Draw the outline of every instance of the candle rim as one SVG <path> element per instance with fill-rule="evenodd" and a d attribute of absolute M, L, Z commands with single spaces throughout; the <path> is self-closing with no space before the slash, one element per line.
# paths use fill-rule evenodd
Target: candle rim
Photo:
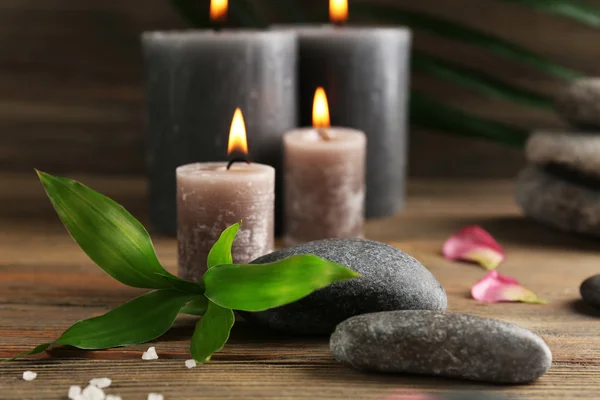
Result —
<path fill-rule="evenodd" d="M 329 150 L 333 148 L 354 148 L 364 146 L 367 142 L 367 136 L 364 132 L 357 129 L 333 126 L 326 129 L 338 134 L 343 131 L 344 136 L 340 138 L 332 140 L 325 140 L 319 139 L 318 128 L 310 127 L 298 128 L 285 133 L 283 139 L 285 143 L 294 145 L 298 147 L 309 147 L 316 150 L 318 149 Z M 314 139 L 312 140 L 305 140 L 307 139 Z"/>
<path fill-rule="evenodd" d="M 340 37 L 355 36 L 354 34 L 362 35 L 370 33 L 376 36 L 388 36 L 392 34 L 396 36 L 399 34 L 408 40 L 412 38 L 412 30 L 407 26 L 400 26 L 396 27 L 386 26 L 371 26 L 345 25 L 341 28 L 330 23 L 328 24 L 282 24 L 270 26 L 269 29 L 273 31 L 289 31 L 296 32 L 300 37 L 315 36 L 319 36 L 325 33 L 331 34 L 331 37 Z"/>
<path fill-rule="evenodd" d="M 242 175 L 246 176 L 261 175 L 274 169 L 270 166 L 258 163 L 242 164 L 233 164 L 231 168 L 227 171 L 227 162 L 195 162 L 179 166 L 176 169 L 176 173 L 178 177 L 211 176 L 228 176 L 238 176 Z"/>
<path fill-rule="evenodd" d="M 264 30 L 248 28 L 242 29 L 226 29 L 219 31 L 208 29 L 183 29 L 144 31 L 141 35 L 142 41 L 159 42 L 164 42 L 168 43 L 174 41 L 180 42 L 195 41 L 225 41 L 233 39 L 257 39 L 273 37 L 290 38 L 295 39 L 296 35 L 293 31 L 275 30 Z"/>

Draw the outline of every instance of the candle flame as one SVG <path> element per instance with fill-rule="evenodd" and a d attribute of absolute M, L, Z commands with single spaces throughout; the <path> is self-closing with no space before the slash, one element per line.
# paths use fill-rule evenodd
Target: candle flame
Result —
<path fill-rule="evenodd" d="M 330 18 L 331 22 L 336 23 L 344 23 L 348 18 L 349 11 L 348 6 L 348 0 L 329 0 L 329 8 Z"/>
<path fill-rule="evenodd" d="M 325 91 L 322 87 L 318 87 L 315 93 L 313 105 L 313 127 L 318 128 L 325 128 L 330 127 L 330 118 L 328 102 L 327 97 Z"/>
<path fill-rule="evenodd" d="M 210 0 L 210 17 L 212 21 L 222 21 L 227 18 L 228 6 L 228 0 Z"/>
<path fill-rule="evenodd" d="M 240 153 L 247 157 L 248 153 L 248 148 L 245 123 L 242 112 L 240 108 L 237 108 L 235 111 L 232 122 L 229 136 L 228 149 L 228 155 L 230 156 L 234 153 Z"/>

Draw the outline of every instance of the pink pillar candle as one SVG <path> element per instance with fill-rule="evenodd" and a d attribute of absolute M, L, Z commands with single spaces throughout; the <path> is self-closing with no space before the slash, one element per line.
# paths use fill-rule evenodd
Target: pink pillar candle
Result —
<path fill-rule="evenodd" d="M 328 238 L 363 237 L 365 189 L 366 136 L 363 132 L 344 128 L 307 128 L 292 131 L 284 134 L 285 188 L 285 241 L 287 245 Z"/>
<path fill-rule="evenodd" d="M 210 250 L 225 228 L 242 220 L 242 225 L 232 248 L 233 262 L 238 263 L 247 263 L 274 250 L 274 203 L 275 169 L 267 165 L 235 163 L 228 171 L 226 163 L 197 163 L 179 167 L 176 172 L 177 180 L 178 249 L 179 263 L 179 276 L 184 279 L 200 281 L 207 268 L 206 262 Z"/>

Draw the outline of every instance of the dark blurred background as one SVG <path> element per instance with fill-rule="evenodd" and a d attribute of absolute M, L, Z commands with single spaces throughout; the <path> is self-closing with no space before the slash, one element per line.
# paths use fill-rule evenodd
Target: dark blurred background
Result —
<path fill-rule="evenodd" d="M 146 30 L 184 28 L 188 26 L 167 0 L 0 0 L 0 170 L 30 171 L 35 167 L 55 173 L 88 172 L 132 175 L 144 172 L 145 104 L 143 86 L 143 69 L 139 45 L 139 34 Z M 538 12 L 507 1 L 487 0 L 351 0 L 351 10 L 354 3 L 391 3 L 407 9 L 417 10 L 502 36 L 570 68 L 592 75 L 600 71 L 600 31 L 570 20 Z M 411 135 L 410 174 L 419 177 L 513 177 L 525 161 L 519 148 L 437 132 L 413 129 Z M 561 123 L 553 112 L 521 107 L 509 102 L 489 99 L 477 93 L 428 76 L 414 74 L 413 86 L 463 110 L 528 129 L 561 129 Z M 523 65 L 498 58 L 480 49 L 416 31 L 415 47 L 450 60 L 487 72 L 509 83 L 550 95 L 560 86 L 560 82 Z M 269 13 L 271 0 L 253 0 L 254 5 Z M 322 8 L 325 16 L 327 10 L 327 0 L 302 0 Z M 600 6 L 600 0 L 587 0 L 589 4 Z M 362 22 L 352 14 L 351 21 Z M 269 14 L 272 21 L 277 21 L 277 16 Z"/>

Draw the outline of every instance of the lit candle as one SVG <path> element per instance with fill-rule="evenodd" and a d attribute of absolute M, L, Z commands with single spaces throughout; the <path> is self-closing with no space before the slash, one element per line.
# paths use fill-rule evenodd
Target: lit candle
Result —
<path fill-rule="evenodd" d="M 296 40 L 293 32 L 237 30 L 188 30 L 184 31 L 146 32 L 142 36 L 146 73 L 148 108 L 147 166 L 149 179 L 150 217 L 153 228 L 163 234 L 176 234 L 176 183 L 175 170 L 178 166 L 190 163 L 220 161 L 227 148 L 227 136 L 218 134 L 229 128 L 231 111 L 240 106 L 244 111 L 250 136 L 249 144 L 253 154 L 253 161 L 280 168 L 282 162 L 281 133 L 297 126 L 296 91 Z M 215 27 L 227 27 L 227 0 L 212 0 L 210 11 Z"/>
<path fill-rule="evenodd" d="M 329 4 L 329 8 L 330 20 L 335 24 L 340 24 L 340 25 L 345 23 L 348 17 L 349 12 L 348 5 L 348 0 L 330 0 Z"/>
<path fill-rule="evenodd" d="M 211 0 L 210 3 L 210 12 L 209 10 L 211 20 L 217 23 L 221 23 L 227 19 L 228 9 L 228 0 Z"/>
<path fill-rule="evenodd" d="M 328 102 L 325 92 L 322 88 L 318 88 L 315 94 L 313 105 L 313 128 L 307 128 L 290 131 L 284 135 L 285 193 L 285 241 L 287 245 L 328 238 L 362 237 L 364 216 L 366 137 L 363 132 L 347 128 L 330 127 Z"/>
<path fill-rule="evenodd" d="M 411 42 L 411 30 L 404 28 L 370 27 L 342 27 L 348 18 L 348 0 L 329 0 L 331 25 L 323 26 L 275 26 L 274 30 L 294 30 L 298 36 L 298 76 L 300 119 L 300 126 L 309 126 L 311 117 L 311 102 L 315 87 L 324 86 L 329 98 L 332 124 L 365 131 L 368 137 L 366 211 L 367 218 L 394 215 L 404 204 L 408 138 L 407 125 L 407 102 L 409 94 L 409 61 Z"/>
<path fill-rule="evenodd" d="M 242 225 L 233 245 L 232 254 L 234 263 L 247 263 L 258 257 L 271 252 L 274 246 L 274 203 L 275 169 L 269 166 L 248 162 L 248 150 L 245 125 L 241 111 L 237 109 L 231 124 L 228 148 L 230 163 L 220 162 L 213 162 L 189 164 L 177 168 L 177 204 L 179 276 L 185 279 L 200 281 L 205 271 L 208 253 L 224 229 L 242 219 Z"/>

